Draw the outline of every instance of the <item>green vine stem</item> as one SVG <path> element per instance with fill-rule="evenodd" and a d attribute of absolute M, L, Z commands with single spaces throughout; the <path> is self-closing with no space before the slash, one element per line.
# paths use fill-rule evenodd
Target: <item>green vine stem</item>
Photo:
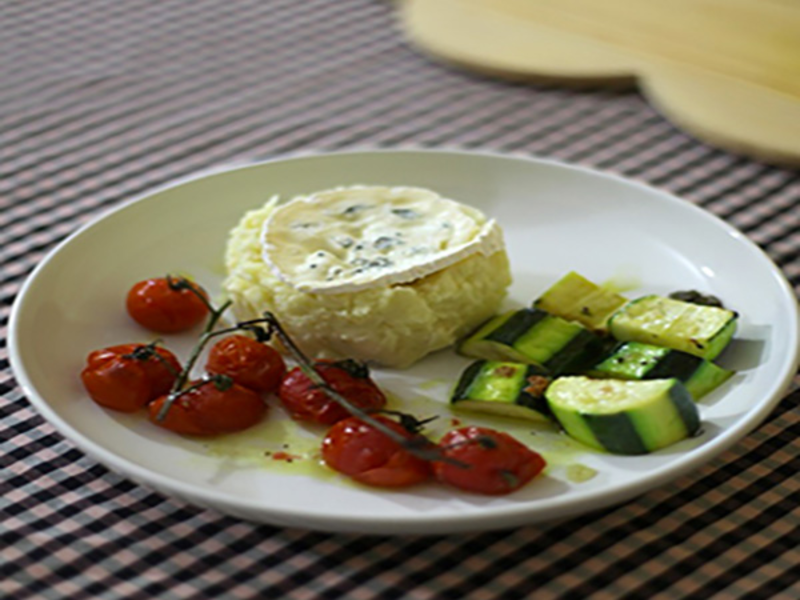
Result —
<path fill-rule="evenodd" d="M 192 369 L 209 340 L 217 336 L 237 331 L 239 327 L 232 327 L 213 331 L 213 327 L 215 326 L 222 314 L 231 303 L 228 301 L 220 307 L 219 311 L 214 311 L 192 352 L 184 367 L 172 388 L 172 393 L 180 391 L 186 383 Z"/>
<path fill-rule="evenodd" d="M 156 420 L 162 421 L 173 404 L 180 396 L 209 381 L 204 380 L 187 388 L 187 383 L 192 370 L 207 344 L 214 337 L 243 330 L 253 333 L 259 341 L 266 342 L 274 335 L 297 362 L 300 369 L 312 382 L 328 396 L 347 410 L 351 415 L 360 419 L 385 435 L 414 455 L 424 460 L 445 462 L 466 468 L 464 463 L 446 456 L 432 441 L 417 431 L 429 420 L 419 420 L 409 415 L 395 411 L 384 411 L 390 414 L 399 415 L 401 425 L 412 434 L 410 438 L 402 435 L 387 426 L 334 390 L 324 379 L 315 368 L 313 364 L 297 346 L 281 326 L 276 316 L 270 312 L 265 312 L 263 318 L 239 322 L 235 326 L 213 331 L 223 314 L 233 303 L 228 299 L 218 309 L 185 278 L 171 278 L 168 274 L 167 279 L 170 288 L 177 290 L 188 289 L 198 296 L 210 311 L 210 315 L 204 329 L 166 399 L 156 416 Z"/>
<path fill-rule="evenodd" d="M 394 441 L 413 454 L 424 460 L 446 462 L 460 466 L 466 466 L 462 462 L 443 455 L 440 449 L 426 437 L 415 432 L 410 439 L 405 437 L 379 421 L 330 387 L 324 379 L 313 366 L 313 364 L 295 344 L 283 329 L 274 314 L 266 312 L 263 320 L 246 322 L 242 325 L 248 325 L 257 322 L 266 322 L 270 333 L 274 333 L 287 350 L 298 363 L 301 370 L 315 385 L 321 389 L 331 398 L 342 406 L 352 415 L 367 423 Z"/>
<path fill-rule="evenodd" d="M 199 297 L 203 298 L 211 313 L 202 333 L 189 358 L 174 383 L 169 395 L 156 416 L 156 421 L 162 421 L 171 407 L 180 395 L 187 392 L 184 388 L 193 369 L 198 359 L 209 340 L 216 336 L 236 331 L 238 327 L 229 328 L 213 331 L 223 314 L 232 303 L 229 299 L 218 308 L 213 307 L 193 286 L 189 286 Z"/>

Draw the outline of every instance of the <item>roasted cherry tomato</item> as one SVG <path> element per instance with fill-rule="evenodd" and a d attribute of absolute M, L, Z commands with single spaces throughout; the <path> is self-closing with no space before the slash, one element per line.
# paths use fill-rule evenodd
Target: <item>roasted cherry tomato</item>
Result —
<path fill-rule="evenodd" d="M 149 419 L 155 424 L 180 434 L 202 436 L 208 436 L 234 432 L 246 429 L 260 422 L 266 414 L 267 406 L 256 392 L 228 380 L 227 384 L 221 385 L 213 381 L 197 381 L 190 384 L 186 391 L 174 400 L 161 421 L 158 417 L 162 407 L 169 396 L 161 396 L 149 405 Z"/>
<path fill-rule="evenodd" d="M 202 322 L 209 313 L 208 305 L 199 296 L 207 298 L 207 294 L 203 288 L 183 278 L 153 278 L 136 283 L 129 291 L 126 300 L 127 311 L 136 322 L 149 330 L 161 333 L 176 333 L 188 330 Z"/>
<path fill-rule="evenodd" d="M 350 416 L 349 412 L 314 384 L 297 366 L 288 372 L 279 389 L 279 398 L 290 413 L 295 419 L 329 425 Z M 367 411 L 375 410 L 385 407 L 386 397 L 369 376 L 369 372 L 366 366 L 353 360 L 342 361 L 317 361 L 315 367 L 324 380 L 337 392 L 358 407 Z"/>
<path fill-rule="evenodd" d="M 88 355 L 86 365 L 81 374 L 82 381 L 91 398 L 101 406 L 125 412 L 133 412 L 143 407 L 149 402 L 169 391 L 181 369 L 180 363 L 170 351 L 154 345 L 132 344 L 122 344 L 94 351 Z"/>
<path fill-rule="evenodd" d="M 464 427 L 449 432 L 440 440 L 439 447 L 445 456 L 459 462 L 464 466 L 440 461 L 433 462 L 434 472 L 438 480 L 464 490 L 483 494 L 498 495 L 509 493 L 521 487 L 542 471 L 546 464 L 543 458 L 508 434 L 481 427 Z"/>
<path fill-rule="evenodd" d="M 403 487 L 427 480 L 431 474 L 430 462 L 413 455 L 381 431 L 355 417 L 350 417 L 336 423 L 329 431 L 322 443 L 322 457 L 329 467 L 367 485 L 383 487 Z M 403 436 L 411 439 L 412 435 L 399 424 L 385 417 L 377 416 L 375 418 Z"/>
<path fill-rule="evenodd" d="M 286 371 L 286 367 L 283 359 L 279 352 L 270 346 L 243 335 L 232 335 L 217 342 L 210 350 L 206 366 L 206 372 L 226 375 L 239 384 L 258 392 L 269 393 L 277 390 Z"/>

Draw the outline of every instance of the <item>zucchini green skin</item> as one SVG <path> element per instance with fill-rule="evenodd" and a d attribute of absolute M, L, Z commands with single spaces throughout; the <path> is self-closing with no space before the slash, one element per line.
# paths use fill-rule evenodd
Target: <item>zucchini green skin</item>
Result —
<path fill-rule="evenodd" d="M 535 367 L 521 363 L 479 360 L 472 363 L 464 370 L 451 396 L 451 406 L 454 408 L 499 415 L 517 417 L 539 421 L 550 420 L 550 412 L 544 396 L 544 390 L 551 380 L 541 375 Z"/>
<path fill-rule="evenodd" d="M 630 302 L 616 312 L 609 321 L 609 329 L 612 336 L 619 341 L 636 341 L 679 350 L 712 361 L 730 342 L 737 328 L 738 315 L 734 311 L 712 306 L 705 306 L 659 296 L 651 295 Z"/>
<path fill-rule="evenodd" d="M 617 345 L 606 358 L 587 370 L 587 374 L 594 377 L 633 380 L 643 380 L 669 378 L 676 378 L 683 383 L 695 401 L 700 399 L 729 379 L 734 373 L 700 357 L 677 350 L 636 342 L 624 342 Z"/>
<path fill-rule="evenodd" d="M 621 307 L 627 302 L 626 298 L 612 291 L 592 282 L 576 272 L 572 271 L 565 275 L 549 288 L 538 298 L 533 302 L 533 307 L 540 309 L 565 319 L 579 322 L 590 330 L 602 334 L 607 333 L 609 318 Z"/>
<path fill-rule="evenodd" d="M 525 363 L 534 366 L 543 374 L 576 373 L 595 361 L 607 349 L 604 340 L 576 322 L 571 322 L 541 310 L 524 308 L 497 316 L 464 341 L 459 348 L 459 352 L 467 356 L 489 360 Z"/>
<path fill-rule="evenodd" d="M 643 381 L 600 380 L 580 376 L 558 378 L 547 388 L 545 395 L 552 413 L 569 436 L 596 449 L 624 455 L 638 455 L 653 452 L 696 434 L 700 427 L 699 413 L 691 396 L 682 383 L 676 379 L 663 379 Z"/>

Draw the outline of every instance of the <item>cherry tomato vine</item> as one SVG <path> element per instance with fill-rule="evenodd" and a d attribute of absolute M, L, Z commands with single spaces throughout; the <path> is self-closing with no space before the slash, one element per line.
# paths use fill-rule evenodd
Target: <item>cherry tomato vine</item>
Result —
<path fill-rule="evenodd" d="M 242 321 L 227 327 L 217 328 L 231 301 L 215 307 L 202 287 L 182 277 L 167 276 L 136 283 L 128 293 L 127 305 L 130 316 L 143 326 L 162 333 L 184 331 L 207 320 L 183 367 L 158 341 L 147 344 L 125 344 L 91 352 L 81 376 L 91 397 L 105 407 L 131 412 L 146 406 L 152 422 L 184 435 L 212 435 L 238 431 L 258 422 L 268 409 L 260 394 L 276 392 L 293 416 L 332 426 L 322 443 L 323 458 L 329 466 L 365 484 L 389 487 L 408 485 L 431 478 L 464 490 L 488 494 L 508 493 L 524 485 L 545 467 L 543 458 L 505 433 L 478 427 L 453 429 L 437 444 L 422 433 L 426 424 L 437 417 L 421 419 L 409 414 L 385 408 L 385 396 L 370 379 L 367 365 L 358 361 L 312 361 L 299 349 L 272 312 L 265 312 L 261 318 Z M 227 335 L 210 350 L 205 375 L 193 381 L 189 378 L 209 341 Z M 288 375 L 281 355 L 266 343 L 277 340 L 297 365 Z M 125 387 L 124 395 L 110 392 Z M 300 400 L 293 406 L 289 393 Z"/>

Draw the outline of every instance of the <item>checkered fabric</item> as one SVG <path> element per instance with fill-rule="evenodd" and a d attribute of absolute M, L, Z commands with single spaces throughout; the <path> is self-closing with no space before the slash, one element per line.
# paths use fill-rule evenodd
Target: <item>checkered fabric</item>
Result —
<path fill-rule="evenodd" d="M 10 371 L 5 339 L 10 306 L 25 277 L 57 242 L 109 207 L 160 184 L 214 166 L 258 160 L 297 151 L 329 151 L 358 147 L 439 147 L 507 151 L 560 159 L 618 173 L 670 190 L 723 218 L 762 246 L 800 291 L 800 178 L 797 171 L 761 163 L 709 147 L 676 129 L 634 92 L 550 87 L 502 82 L 445 68 L 416 52 L 404 41 L 391 2 L 379 0 L 124 0 L 6 0 L 0 4 L 0 497 L 0 597 L 11 599 L 213 598 L 366 599 L 677 598 L 800 598 L 800 394 L 789 395 L 762 426 L 711 464 L 622 506 L 551 525 L 468 535 L 428 537 L 376 537 L 317 533 L 248 523 L 171 499 L 109 471 L 83 454 L 32 409 Z"/>

